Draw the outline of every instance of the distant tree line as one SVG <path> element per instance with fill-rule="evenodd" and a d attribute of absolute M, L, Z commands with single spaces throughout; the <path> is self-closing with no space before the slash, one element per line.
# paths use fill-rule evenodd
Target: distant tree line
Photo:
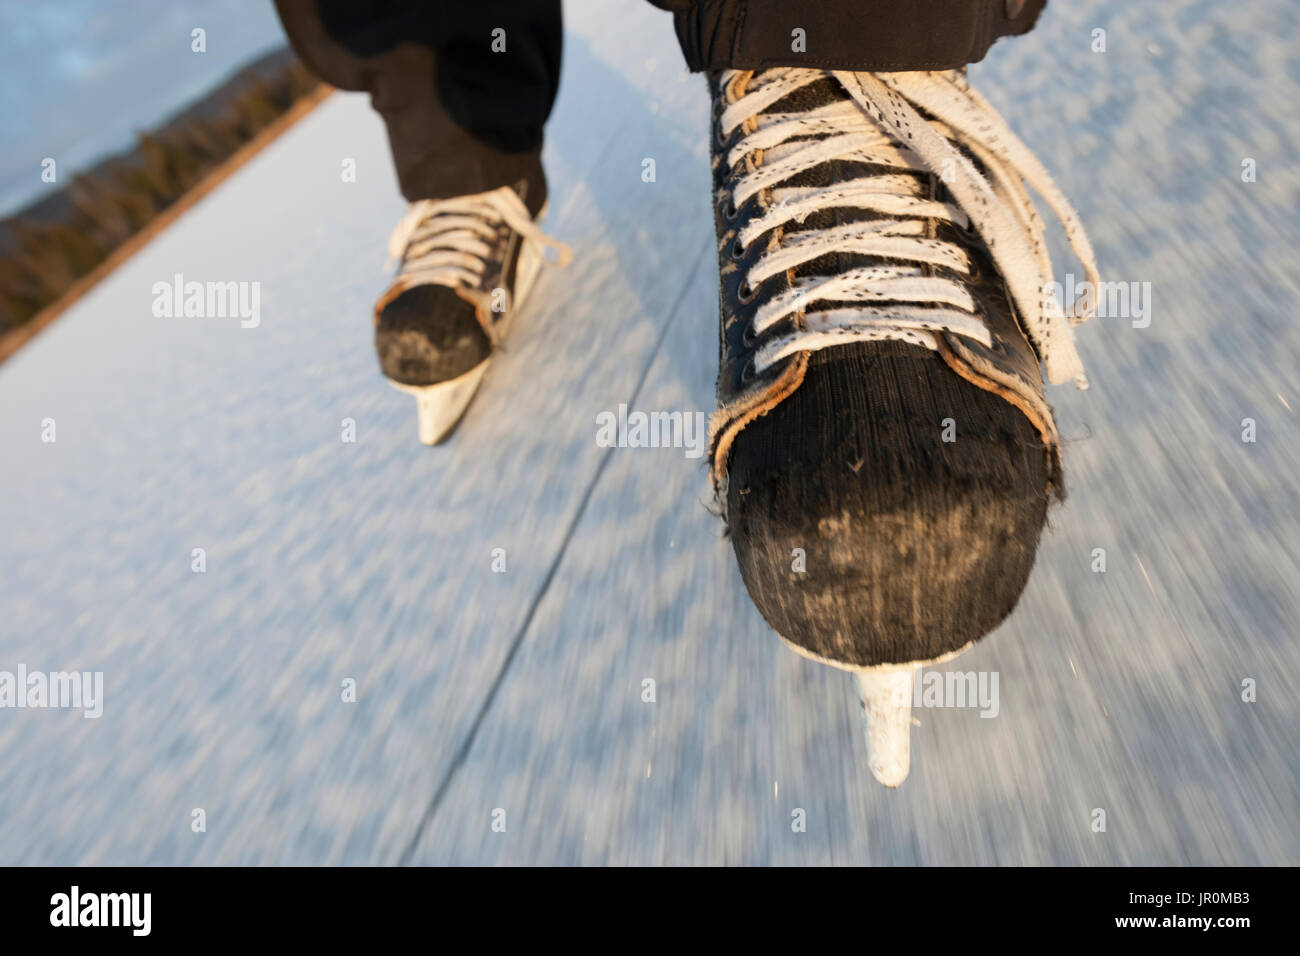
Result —
<path fill-rule="evenodd" d="M 156 131 L 138 133 L 135 149 L 75 177 L 56 202 L 47 198 L 0 222 L 0 333 L 20 326 L 54 301 L 125 242 L 320 83 L 296 59 L 286 58 L 271 72 L 248 69 L 222 88 L 230 98 L 213 111 L 193 107 Z"/>

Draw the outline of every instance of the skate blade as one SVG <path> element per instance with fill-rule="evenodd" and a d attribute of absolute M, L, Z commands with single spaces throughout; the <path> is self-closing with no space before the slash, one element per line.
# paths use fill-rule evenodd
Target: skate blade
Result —
<path fill-rule="evenodd" d="M 482 381 L 490 361 L 490 357 L 473 369 L 455 379 L 429 386 L 412 386 L 389 380 L 389 384 L 401 391 L 415 395 L 417 402 L 419 440 L 425 445 L 436 446 L 449 438 L 463 416 Z M 525 239 L 520 249 L 515 278 L 513 301 L 504 321 L 495 334 L 503 339 L 537 279 L 544 261 L 544 253 L 539 244 Z M 548 200 L 534 221 L 539 221 L 546 215 L 549 204 Z"/>
<path fill-rule="evenodd" d="M 490 360 L 486 359 L 468 372 L 454 379 L 428 386 L 415 386 L 389 381 L 394 388 L 413 395 L 417 402 L 418 426 L 419 439 L 423 444 L 431 446 L 439 444 L 449 437 L 464 414 L 482 382 Z"/>
<path fill-rule="evenodd" d="M 869 764 L 873 776 L 886 787 L 896 788 L 905 780 L 910 770 L 910 732 L 913 685 L 913 664 L 893 665 L 858 671 L 857 676 L 861 697 Z"/>

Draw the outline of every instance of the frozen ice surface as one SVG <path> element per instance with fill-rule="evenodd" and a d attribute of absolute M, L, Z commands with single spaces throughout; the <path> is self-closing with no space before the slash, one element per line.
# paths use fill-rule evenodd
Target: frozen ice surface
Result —
<path fill-rule="evenodd" d="M 1108 279 L 1152 283 L 1151 326 L 1101 317 L 1079 332 L 1092 390 L 1054 389 L 1072 497 L 1053 513 L 1030 584 L 1014 617 L 951 667 L 999 673 L 1000 713 L 918 708 L 911 776 L 897 792 L 880 788 L 867 769 L 852 678 L 786 651 L 750 605 L 708 500 L 705 465 L 673 449 L 599 449 L 596 414 L 618 408 L 711 411 L 717 288 L 710 220 L 705 85 L 681 68 L 668 18 L 640 2 L 570 1 L 564 82 L 546 148 L 553 198 L 547 228 L 577 250 L 570 269 L 546 273 L 454 440 L 435 450 L 417 444 L 413 402 L 381 382 L 369 341 L 386 235 L 401 212 L 381 127 L 362 96 L 337 94 L 78 303 L 0 371 L 0 669 L 103 671 L 105 713 L 0 709 L 0 863 L 855 863 L 1192 864 L 1300 862 L 1296 620 L 1300 620 L 1300 443 L 1297 428 L 1300 68 L 1294 3 L 1054 3 L 1032 36 L 1002 43 L 971 74 L 1043 160 L 1084 215 Z M 261 321 L 154 318 L 152 284 L 173 277 L 261 282 Z M 206 550 L 206 573 L 191 572 L 192 549 Z M 1107 52 L 1091 51 L 1093 29 L 1106 29 Z M 343 159 L 356 159 L 357 182 L 341 181 Z M 1257 182 L 1242 182 L 1242 159 L 1256 160 Z M 43 419 L 55 419 L 57 442 L 41 442 Z M 1243 418 L 1256 421 L 1257 442 L 1242 442 Z M 656 159 L 656 181 L 642 182 L 643 158 Z M 1106 549 L 1107 572 L 1092 572 L 1095 548 Z M 194 809 L 206 811 L 206 833 L 191 832 Z M 807 832 L 792 832 L 794 809 L 806 811 Z"/>

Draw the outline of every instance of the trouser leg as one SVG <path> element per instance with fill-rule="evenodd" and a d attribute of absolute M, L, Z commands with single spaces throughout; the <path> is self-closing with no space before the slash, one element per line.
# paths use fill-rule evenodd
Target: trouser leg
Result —
<path fill-rule="evenodd" d="M 562 39 L 560 0 L 276 0 L 276 7 L 294 49 L 310 69 L 331 84 L 345 90 L 366 91 L 385 123 L 402 193 L 409 200 L 442 198 L 485 191 L 525 179 L 538 184 L 525 199 L 535 213 L 544 192 L 540 161 L 544 125 L 558 89 Z"/>
<path fill-rule="evenodd" d="M 954 69 L 981 60 L 998 37 L 1029 32 L 1047 0 L 650 0 L 654 5 L 673 12 L 676 32 L 689 69 L 695 71 L 731 68 L 805 67 L 862 71 L 892 71 Z"/>

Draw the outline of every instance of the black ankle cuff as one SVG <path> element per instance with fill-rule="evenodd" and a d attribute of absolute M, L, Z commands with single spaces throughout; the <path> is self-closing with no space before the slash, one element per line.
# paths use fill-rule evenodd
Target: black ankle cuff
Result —
<path fill-rule="evenodd" d="M 677 36 L 691 71 L 732 68 L 804 67 L 864 71 L 955 69 L 981 60 L 998 37 L 1029 32 L 1047 0 L 906 0 L 825 0 L 815 3 L 792 0 L 654 0 L 658 6 L 673 10 Z"/>

